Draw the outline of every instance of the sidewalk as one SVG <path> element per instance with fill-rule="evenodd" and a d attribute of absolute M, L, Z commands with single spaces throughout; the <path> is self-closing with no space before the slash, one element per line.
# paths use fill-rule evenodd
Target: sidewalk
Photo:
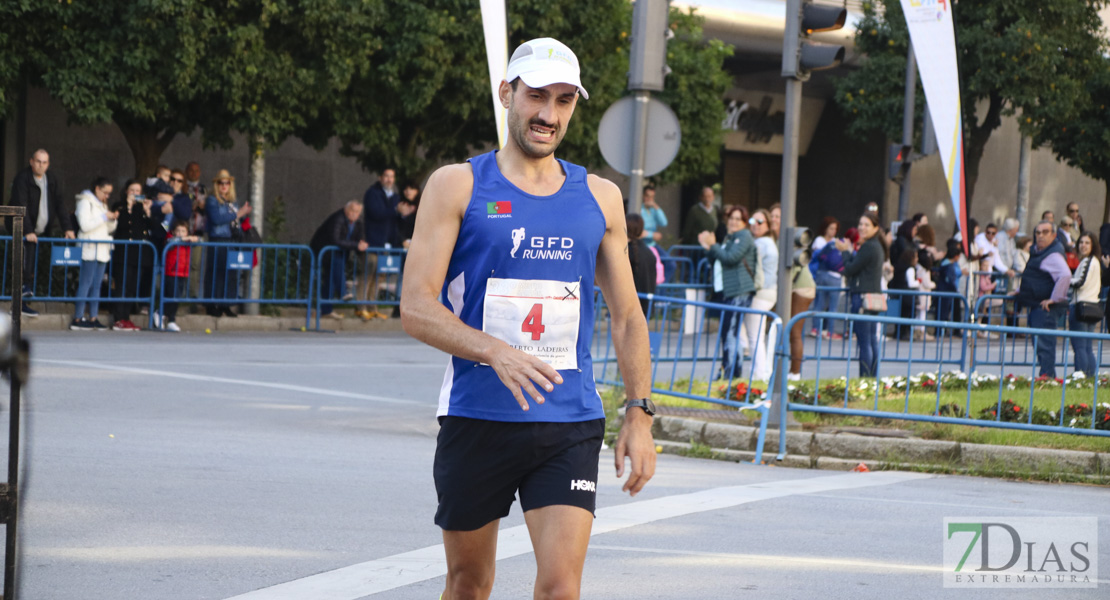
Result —
<path fill-rule="evenodd" d="M 205 314 L 178 314 L 176 321 L 183 333 L 228 332 L 253 332 L 316 331 L 314 314 L 306 329 L 303 311 L 285 310 L 282 317 L 241 315 L 233 318 L 225 317 L 212 317 Z M 367 332 L 399 332 L 403 329 L 399 318 L 376 319 L 366 322 L 349 314 L 350 311 L 340 311 L 348 314 L 344 319 L 321 318 L 320 331 Z M 26 332 L 37 331 L 67 331 L 72 317 L 71 313 L 42 312 L 38 317 L 32 318 L 23 317 L 21 321 L 22 330 Z M 148 316 L 135 314 L 131 320 L 144 331 L 148 330 Z M 111 326 L 110 317 L 102 312 L 100 316 L 101 323 Z M 3 311 L 8 312 L 8 307 L 4 306 Z"/>
<path fill-rule="evenodd" d="M 1061 477 L 1101 484 L 1110 484 L 1110 453 L 977 444 L 913 438 L 895 431 L 846 428 L 824 432 L 787 431 L 787 453 L 782 461 L 776 461 L 780 433 L 776 429 L 767 428 L 763 456 L 764 463 L 790 467 L 845 471 L 855 469 L 862 463 L 870 470 L 884 469 L 923 470 L 938 472 L 1054 480 Z M 758 432 L 757 427 L 701 418 L 657 415 L 653 427 L 653 433 L 662 452 L 701 456 L 738 462 L 754 461 Z M 735 411 L 706 411 L 739 415 Z"/>

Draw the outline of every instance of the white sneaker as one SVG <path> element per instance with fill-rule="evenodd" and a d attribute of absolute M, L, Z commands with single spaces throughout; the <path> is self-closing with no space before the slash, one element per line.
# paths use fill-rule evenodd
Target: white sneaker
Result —
<path fill-rule="evenodd" d="M 788 373 L 787 376 L 787 381 L 800 381 L 801 378 L 800 373 Z"/>
<path fill-rule="evenodd" d="M 153 325 L 155 329 L 162 329 L 163 325 L 161 316 L 159 312 L 155 311 L 153 314 Z"/>
<path fill-rule="evenodd" d="M 174 322 L 170 322 L 166 324 L 165 329 L 170 332 L 180 332 L 181 330 L 179 326 Z"/>

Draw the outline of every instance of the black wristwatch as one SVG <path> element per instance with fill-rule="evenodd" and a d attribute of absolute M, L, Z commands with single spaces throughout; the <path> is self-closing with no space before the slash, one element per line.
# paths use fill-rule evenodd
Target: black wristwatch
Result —
<path fill-rule="evenodd" d="M 643 398 L 641 399 L 633 399 L 627 400 L 624 406 L 626 409 L 636 407 L 641 408 L 644 412 L 650 416 L 654 416 L 656 413 L 656 406 L 650 398 Z"/>

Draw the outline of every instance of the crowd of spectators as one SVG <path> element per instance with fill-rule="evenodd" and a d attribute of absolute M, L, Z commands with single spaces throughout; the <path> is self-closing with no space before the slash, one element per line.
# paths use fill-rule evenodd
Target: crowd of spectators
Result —
<path fill-rule="evenodd" d="M 845 230 L 837 219 L 825 216 L 817 229 L 795 240 L 796 250 L 790 269 L 792 311 L 886 313 L 886 297 L 900 299 L 898 315 L 907 319 L 965 322 L 980 296 L 983 323 L 1017 325 L 1023 312 L 1030 328 L 1095 331 L 1106 314 L 1099 297 L 1110 261 L 1110 223 L 1096 233 L 1087 229 L 1077 203 L 1070 202 L 1058 223 L 1052 211 L 1044 211 L 1031 236 L 1020 235 L 1018 220 L 1010 218 L 983 226 L 969 218 L 966 250 L 959 230 L 942 245 L 924 213 L 884 230 L 872 203 L 853 227 Z M 35 273 L 38 238 L 56 235 L 82 240 L 71 330 L 138 331 L 130 316 L 144 310 L 133 301 L 151 288 L 156 258 L 143 243 L 151 242 L 160 254 L 168 243 L 175 244 L 165 255 L 165 315 L 151 315 L 156 328 L 177 331 L 178 305 L 193 296 L 210 316 L 233 318 L 245 276 L 228 270 L 228 252 L 236 242 L 252 241 L 251 204 L 237 199 L 234 175 L 219 169 L 208 188 L 195 161 L 182 170 L 160 165 L 148 179 L 125 181 L 113 202 L 114 183 L 100 176 L 76 196 L 76 211 L 68 213 L 47 152 L 40 149 L 13 179 L 9 204 L 24 207 L 24 273 Z M 375 306 L 384 290 L 379 261 L 394 259 L 366 249 L 407 249 L 414 227 L 420 191 L 415 182 L 397 188 L 395 170 L 385 168 L 360 200 L 350 200 L 321 224 L 309 243 L 314 253 L 336 247 L 321 263 L 320 317 L 342 318 L 335 305 L 359 299 L 355 315 L 363 319 L 390 318 Z M 726 206 L 719 212 L 714 188 L 706 186 L 682 223 L 680 243 L 707 260 L 713 299 L 731 306 L 773 312 L 777 299 L 781 213 L 777 205 L 749 213 L 745 206 Z M 641 212 L 627 215 L 630 260 L 637 289 L 649 294 L 675 273 L 661 231 L 670 224 L 650 186 L 643 189 Z M 742 319 L 725 311 L 719 331 L 722 353 L 718 377 L 739 377 L 744 355 L 752 355 L 753 376 L 765 380 L 773 367 L 775 341 L 767 320 L 753 313 Z M 880 328 L 855 327 L 862 376 L 875 373 Z M 808 335 L 838 341 L 848 332 L 844 319 L 813 319 L 808 325 Z M 1039 374 L 1055 377 L 1055 337 L 1036 336 Z M 1075 370 L 1091 374 L 1099 368 L 1089 340 L 1072 338 Z M 791 378 L 800 378 L 801 340 L 806 328 L 799 323 L 791 337 Z M 934 342 L 935 336 L 924 326 L 894 328 L 896 337 Z M 29 284 L 22 288 L 21 310 L 26 318 L 38 315 L 30 303 L 35 292 Z M 108 289 L 109 326 L 100 321 L 101 290 Z M 217 244 L 194 253 L 190 245 L 205 240 Z M 990 339 L 993 334 L 981 330 L 977 336 Z"/>
<path fill-rule="evenodd" d="M 79 240 L 79 267 L 72 293 L 74 312 L 69 328 L 75 331 L 113 330 L 139 331 L 131 316 L 148 310 L 135 301 L 148 295 L 156 279 L 157 257 L 165 253 L 165 279 L 157 292 L 164 300 L 165 314 L 150 315 L 155 328 L 175 332 L 181 331 L 176 319 L 179 305 L 192 300 L 193 310 L 203 309 L 209 316 L 232 318 L 249 279 L 241 269 L 229 269 L 229 252 L 238 252 L 235 243 L 257 243 L 261 240 L 251 220 L 252 204 L 237 197 L 234 175 L 223 168 L 208 182 L 203 179 L 199 162 L 189 162 L 183 170 L 161 165 L 148 178 L 127 180 L 117 189 L 112 181 L 100 175 L 76 196 L 74 212 L 68 212 L 58 179 L 50 170 L 50 153 L 39 148 L 13 180 L 8 205 L 23 207 L 24 284 L 21 296 L 22 316 L 32 319 L 40 314 L 32 305 L 40 238 L 55 236 Z M 361 287 L 361 308 L 355 314 L 365 320 L 388 317 L 371 305 L 380 291 L 376 253 L 366 253 L 367 248 L 407 248 L 413 231 L 420 189 L 414 182 L 397 191 L 394 169 L 384 169 L 361 201 L 352 200 L 322 223 L 310 242 L 314 252 L 331 245 L 339 248 L 324 265 L 321 292 L 326 299 L 354 300 L 356 287 Z M 331 302 L 321 303 L 321 316 L 340 318 Z M 101 301 L 108 305 L 107 325 L 101 321 Z M 213 243 L 194 253 L 193 243 Z M 246 267 L 257 267 L 257 256 L 247 255 L 254 261 Z M 13 231 L 10 217 L 4 224 Z M 348 260 L 354 252 L 358 260 Z"/>
<path fill-rule="evenodd" d="M 926 322 L 969 322 L 977 305 L 981 323 L 1049 329 L 1067 326 L 1071 331 L 1096 332 L 1107 313 L 1100 297 L 1110 263 L 1110 223 L 1095 232 L 1087 229 L 1077 203 L 1070 202 L 1058 223 L 1052 211 L 1044 211 L 1031 236 L 1021 235 L 1017 218 L 1006 218 L 983 226 L 969 218 L 966 250 L 960 230 L 941 243 L 924 213 L 884 229 L 874 203 L 869 205 L 855 227 L 845 230 L 835 217 L 822 218 L 819 227 L 795 240 L 795 257 L 790 269 L 792 314 L 805 311 L 886 314 Z M 777 205 L 749 213 L 745 206 L 726 205 L 719 211 L 713 187 L 703 187 L 681 226 L 680 246 L 668 249 L 708 263 L 710 270 L 705 280 L 717 302 L 769 312 L 775 309 L 779 271 L 777 239 L 781 214 Z M 721 356 L 717 377 L 740 377 L 743 356 L 752 355 L 753 377 L 764 380 L 769 373 L 774 344 L 768 324 L 755 315 L 740 319 L 725 311 L 719 329 Z M 629 215 L 630 231 L 638 243 L 658 248 L 657 257 L 663 263 L 669 255 L 659 231 L 669 221 L 655 200 L 654 188 L 644 188 L 642 212 Z M 845 319 L 815 319 L 791 332 L 791 380 L 800 377 L 802 334 L 839 341 L 848 332 Z M 859 349 L 861 375 L 874 375 L 880 335 L 888 333 L 884 328 L 852 327 Z M 1040 335 L 1035 338 L 1039 375 L 1056 377 L 1056 337 Z M 1071 338 L 1074 370 L 1092 375 L 1099 367 L 1089 339 Z M 889 328 L 892 338 L 933 342 L 943 327 L 922 325 Z M 969 335 L 969 341 L 997 339 L 998 334 L 982 330 Z M 897 313 L 888 311 L 887 299 L 898 301 Z M 669 273 L 652 282 L 652 286 L 673 280 Z"/>

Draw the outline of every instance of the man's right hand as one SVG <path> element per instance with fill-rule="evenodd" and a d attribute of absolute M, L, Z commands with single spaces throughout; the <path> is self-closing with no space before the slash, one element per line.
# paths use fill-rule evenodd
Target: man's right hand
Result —
<path fill-rule="evenodd" d="M 529 395 L 538 404 L 542 404 L 545 400 L 535 383 L 550 393 L 554 388 L 553 384 L 563 384 L 563 378 L 554 368 L 535 357 L 502 343 L 490 356 L 488 363 L 495 371 L 502 382 L 509 390 L 524 411 L 529 410 L 529 404 L 525 394 Z"/>
<path fill-rule="evenodd" d="M 33 243 L 37 243 L 37 235 L 34 233 L 29 233 L 25 235 L 25 238 L 26 242 Z"/>

